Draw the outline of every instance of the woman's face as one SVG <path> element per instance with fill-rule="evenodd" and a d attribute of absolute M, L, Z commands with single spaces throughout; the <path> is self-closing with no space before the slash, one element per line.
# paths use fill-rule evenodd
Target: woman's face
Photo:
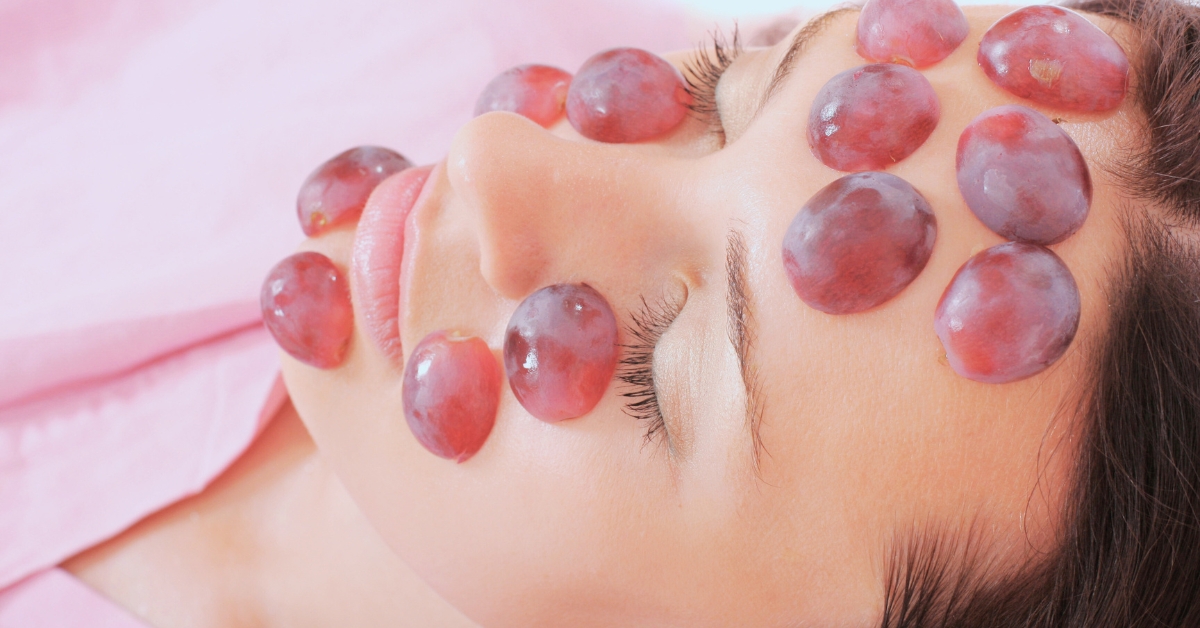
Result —
<path fill-rule="evenodd" d="M 389 361 L 359 327 L 342 368 L 322 372 L 283 357 L 288 388 L 312 435 L 358 503 L 396 552 L 448 600 L 486 625 L 862 625 L 878 619 L 889 556 L 914 533 L 935 530 L 960 538 L 973 533 L 988 552 L 1012 565 L 1051 547 L 1074 457 L 1074 405 L 1088 377 L 1088 350 L 1104 332 L 1106 268 L 1122 256 L 1118 198 L 1106 169 L 1133 126 L 1130 102 L 1106 115 L 1062 114 L 1038 106 L 1074 138 L 1090 166 L 1096 190 L 1091 212 L 1081 231 L 1053 248 L 1075 275 L 1083 311 L 1075 344 L 1055 366 L 1030 379 L 1003 385 L 978 384 L 953 373 L 933 328 L 934 306 L 956 271 L 973 253 L 1003 241 L 972 216 L 955 185 L 955 146 L 967 122 L 988 108 L 1021 101 L 992 84 L 974 61 L 980 37 L 1009 8 L 967 7 L 971 35 L 948 59 L 922 71 L 941 100 L 941 122 L 926 143 L 888 171 L 912 183 L 931 202 L 939 232 L 928 266 L 900 295 L 866 313 L 833 317 L 806 306 L 790 287 L 780 256 L 785 229 L 806 200 L 841 175 L 815 159 L 805 139 L 810 104 L 828 78 L 866 62 L 855 53 L 856 11 L 839 14 L 809 40 L 772 98 L 763 95 L 793 39 L 743 53 L 726 72 L 716 92 L 725 139 L 693 117 L 667 136 L 640 144 L 603 144 L 581 138 L 564 120 L 549 130 L 510 113 L 490 113 L 465 124 L 430 177 L 407 223 L 402 268 L 400 330 L 406 355 L 428 333 L 447 328 L 486 339 L 499 360 L 508 317 L 524 297 L 549 284 L 586 282 L 603 294 L 627 327 L 644 308 L 677 314 L 653 350 L 653 374 L 664 427 L 647 437 L 653 421 L 631 417 L 629 386 L 615 380 L 595 410 L 579 418 L 550 425 L 529 415 L 505 387 L 494 429 L 480 452 L 462 465 L 436 457 L 421 447 L 406 427 L 401 401 L 402 365 Z M 347 226 L 305 243 L 349 268 L 355 228 Z M 375 191 L 371 204 L 398 203 L 403 191 L 394 177 Z M 731 320 L 740 309 L 747 324 L 743 335 Z M 1089 17 L 1110 32 L 1115 24 Z M 637 343 L 623 328 L 621 343 Z"/>

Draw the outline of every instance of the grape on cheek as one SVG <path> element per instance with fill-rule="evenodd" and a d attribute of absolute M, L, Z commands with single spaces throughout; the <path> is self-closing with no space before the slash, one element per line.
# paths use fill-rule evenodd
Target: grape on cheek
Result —
<path fill-rule="evenodd" d="M 487 85 L 478 99 L 475 110 L 476 116 L 493 111 L 507 111 L 519 114 L 544 127 L 549 127 L 563 115 L 568 91 L 572 78 L 571 74 L 563 70 L 550 66 L 531 64 L 515 67 L 500 74 Z"/>
<path fill-rule="evenodd" d="M 544 421 L 553 422 L 582 416 L 591 410 L 602 397 L 614 375 L 618 359 L 617 328 L 615 315 L 605 298 L 587 284 L 558 284 L 540 289 L 525 299 L 513 313 L 505 335 L 504 361 L 511 388 L 518 401 L 534 416 Z"/>
<path fill-rule="evenodd" d="M 586 61 L 574 77 L 567 95 L 566 111 L 569 122 L 583 137 L 607 143 L 627 143 L 643 141 L 659 136 L 677 127 L 685 117 L 692 100 L 682 74 L 665 59 L 646 51 L 633 48 L 618 48 L 596 54 Z"/>

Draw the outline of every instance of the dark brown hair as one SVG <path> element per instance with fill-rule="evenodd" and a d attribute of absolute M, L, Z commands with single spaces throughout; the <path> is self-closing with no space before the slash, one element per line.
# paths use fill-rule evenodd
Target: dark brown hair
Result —
<path fill-rule="evenodd" d="M 1082 440 L 1059 545 L 1042 559 L 1011 574 L 993 571 L 967 541 L 956 545 L 945 536 L 918 533 L 895 553 L 887 583 L 882 628 L 980 627 L 1075 628 L 1200 627 L 1200 251 L 1195 243 L 1200 220 L 1200 8 L 1174 0 L 1085 0 L 1068 6 L 1127 22 L 1137 40 L 1132 54 L 1133 97 L 1145 116 L 1144 144 L 1129 147 L 1115 173 L 1129 199 L 1124 224 L 1129 253 L 1110 270 L 1108 331 L 1101 346 L 1095 347 L 1094 368 L 1080 415 Z"/>

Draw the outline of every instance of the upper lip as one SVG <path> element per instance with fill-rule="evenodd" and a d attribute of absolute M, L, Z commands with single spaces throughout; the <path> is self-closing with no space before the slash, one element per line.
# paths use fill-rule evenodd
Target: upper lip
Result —
<path fill-rule="evenodd" d="M 412 282 L 405 272 L 410 269 L 420 244 L 416 233 L 421 214 L 425 211 L 427 206 L 434 204 L 434 190 L 437 180 L 443 175 L 446 161 L 442 160 L 434 164 L 405 220 L 404 231 L 404 249 L 402 253 L 399 271 L 400 285 L 398 326 L 403 346 L 409 346 L 404 340 L 404 321 L 407 313 Z"/>

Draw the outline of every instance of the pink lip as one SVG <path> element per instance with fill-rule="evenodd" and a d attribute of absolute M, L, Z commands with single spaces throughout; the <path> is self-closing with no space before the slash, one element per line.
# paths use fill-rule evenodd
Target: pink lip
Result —
<path fill-rule="evenodd" d="M 353 294 L 357 297 L 359 311 L 367 334 L 381 351 L 395 364 L 402 364 L 403 357 L 399 328 L 401 263 L 403 258 L 406 223 L 409 215 L 423 197 L 433 166 L 406 169 L 382 182 L 372 195 L 366 206 L 356 229 L 351 266 L 351 285 Z"/>

